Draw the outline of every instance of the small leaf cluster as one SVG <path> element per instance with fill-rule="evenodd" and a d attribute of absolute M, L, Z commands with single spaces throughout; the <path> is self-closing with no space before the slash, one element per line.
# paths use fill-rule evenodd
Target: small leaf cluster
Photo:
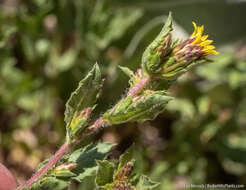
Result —
<path fill-rule="evenodd" d="M 96 177 L 96 183 L 98 190 L 150 190 L 158 186 L 159 184 L 150 180 L 147 176 L 134 174 L 134 162 L 133 156 L 134 146 L 131 146 L 125 153 L 120 156 L 119 163 L 117 164 L 114 162 L 110 162 L 106 160 L 97 162 L 98 166 L 98 169 Z"/>

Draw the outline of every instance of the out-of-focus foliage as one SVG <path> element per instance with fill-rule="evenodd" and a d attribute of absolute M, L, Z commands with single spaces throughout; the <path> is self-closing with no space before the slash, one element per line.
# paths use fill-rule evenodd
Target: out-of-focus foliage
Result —
<path fill-rule="evenodd" d="M 153 1 L 143 0 L 116 0 L 63 0 L 59 1 L 37 0 L 32 1 L 8 0 L 2 0 L 0 5 L 0 161 L 10 168 L 21 183 L 30 176 L 40 162 L 50 156 L 64 140 L 65 136 L 64 117 L 65 103 L 79 81 L 97 61 L 102 71 L 102 75 L 105 80 L 102 96 L 97 107 L 98 115 L 102 113 L 119 99 L 128 79 L 116 68 L 118 64 L 130 66 L 133 70 L 140 66 L 140 58 L 147 44 L 153 39 L 162 23 L 163 15 L 167 15 L 168 11 L 173 11 L 176 31 L 178 25 L 180 30 L 175 34 L 179 37 L 187 35 L 185 31 L 192 32 L 191 20 L 205 25 L 211 38 L 221 46 L 220 56 L 214 58 L 214 62 L 201 66 L 178 81 L 169 91 L 177 98 L 169 103 L 166 111 L 153 121 L 141 124 L 131 123 L 108 129 L 100 133 L 96 138 L 120 144 L 112 152 L 108 159 L 117 158 L 133 141 L 137 144 L 134 153 L 136 172 L 148 175 L 152 179 L 161 183 L 155 190 L 177 189 L 182 184 L 220 183 L 246 184 L 246 170 L 245 166 L 246 150 L 246 97 L 246 50 L 245 45 L 238 49 L 235 40 L 242 40 L 246 33 L 245 16 L 246 3 L 238 0 L 233 1 L 227 0 L 216 1 L 212 0 L 199 0 L 195 1 L 181 0 L 157 0 Z M 94 188 L 94 176 L 86 176 L 80 184 L 72 184 L 71 189 L 89 190 Z"/>
<path fill-rule="evenodd" d="M 0 93 L 1 151 L 6 151 L 10 153 L 5 156 L 1 157 L 2 161 L 9 160 L 12 165 L 16 166 L 21 163 L 28 163 L 21 166 L 19 172 L 24 171 L 28 168 L 26 175 L 30 175 L 31 170 L 35 169 L 36 165 L 49 154 L 55 150 L 51 148 L 61 143 L 64 139 L 65 133 L 63 119 L 64 104 L 77 83 L 88 71 L 96 61 L 100 61 L 103 76 L 107 77 L 109 72 L 114 76 L 116 65 L 110 63 L 118 60 L 120 55 L 120 51 L 114 44 L 126 34 L 140 17 L 142 14 L 142 9 L 134 7 L 115 7 L 110 5 L 110 1 L 105 0 L 101 1 L 69 1 L 65 0 L 61 1 L 48 1 L 44 0 L 26 1 L 11 1 L 7 0 L 0 3 L 0 18 L 1 22 L 0 29 L 0 81 L 1 79 Z"/>

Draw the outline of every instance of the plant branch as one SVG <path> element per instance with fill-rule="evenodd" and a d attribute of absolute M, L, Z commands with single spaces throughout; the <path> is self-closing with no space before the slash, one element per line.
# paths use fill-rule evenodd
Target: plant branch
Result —
<path fill-rule="evenodd" d="M 23 189 L 23 188 L 31 185 L 37 180 L 44 174 L 53 166 L 59 161 L 61 157 L 69 151 L 70 145 L 66 143 L 65 142 L 53 156 L 45 166 L 36 173 L 27 181 L 23 184 L 18 187 L 17 189 L 19 190 Z"/>
<path fill-rule="evenodd" d="M 70 150 L 83 139 L 88 136 L 97 133 L 102 127 L 106 127 L 111 125 L 111 124 L 104 121 L 102 117 L 101 117 L 95 121 L 92 126 L 87 129 L 81 136 L 77 138 L 73 141 L 69 143 L 64 143 L 50 160 L 45 165 L 45 166 L 36 173 L 27 181 L 21 185 L 16 189 L 21 190 L 26 187 L 31 186 L 34 182 L 38 180 L 50 169 Z M 133 96 L 139 93 L 142 89 L 148 85 L 150 81 L 150 77 L 143 77 L 135 86 L 130 89 L 124 98 L 119 101 L 116 105 L 122 101 L 122 100 L 128 96 Z"/>
<path fill-rule="evenodd" d="M 150 78 L 148 77 L 144 77 L 130 90 L 129 91 L 127 94 L 127 96 L 133 96 L 137 94 L 148 84 L 149 84 L 150 80 Z"/>

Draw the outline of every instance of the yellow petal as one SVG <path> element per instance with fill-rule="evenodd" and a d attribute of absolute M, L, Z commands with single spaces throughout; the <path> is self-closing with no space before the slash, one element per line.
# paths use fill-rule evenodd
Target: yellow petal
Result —
<path fill-rule="evenodd" d="M 218 52 L 214 50 L 213 51 L 212 49 L 211 54 L 218 55 L 220 53 Z"/>
<path fill-rule="evenodd" d="M 204 27 L 204 25 L 198 26 L 197 25 L 195 22 L 192 22 L 192 23 L 194 27 L 194 31 L 191 36 L 190 38 L 194 38 L 194 41 L 190 44 L 194 45 L 198 45 L 203 48 L 202 53 L 203 51 L 204 56 L 212 54 L 216 55 L 220 53 L 216 51 L 217 50 L 214 50 L 215 48 L 216 47 L 210 44 L 214 41 L 210 40 L 206 40 L 208 39 L 208 35 L 204 35 L 203 37 Z"/>
<path fill-rule="evenodd" d="M 196 36 L 197 32 L 197 26 L 195 22 L 192 22 L 192 23 L 194 27 L 194 31 L 192 35 L 191 34 L 192 37 Z"/>
<path fill-rule="evenodd" d="M 200 44 L 202 42 L 201 37 L 202 36 L 196 36 L 194 41 L 192 42 L 193 46 L 195 44 Z"/>
<path fill-rule="evenodd" d="M 215 49 L 215 46 L 211 45 L 206 46 L 205 48 L 210 50 Z"/>
<path fill-rule="evenodd" d="M 203 25 L 199 27 L 198 27 L 197 31 L 198 29 L 197 36 L 200 36 L 201 37 L 203 33 L 204 29 L 204 26 Z"/>
<path fill-rule="evenodd" d="M 214 50 L 210 50 L 206 49 L 208 50 L 203 50 L 203 52 L 205 56 L 208 55 L 213 55 L 211 54 L 217 55 L 220 53 Z"/>
<path fill-rule="evenodd" d="M 203 35 L 205 36 L 202 36 L 201 40 L 204 41 L 208 38 L 208 35 Z"/>
<path fill-rule="evenodd" d="M 209 45 L 214 41 L 210 40 L 207 40 L 200 43 L 200 45 L 204 47 Z"/>

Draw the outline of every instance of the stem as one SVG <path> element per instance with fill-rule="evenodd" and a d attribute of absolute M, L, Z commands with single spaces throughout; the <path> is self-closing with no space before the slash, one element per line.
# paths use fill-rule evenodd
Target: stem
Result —
<path fill-rule="evenodd" d="M 113 110 L 116 106 L 117 108 L 117 105 L 121 103 L 121 101 L 123 101 L 126 97 L 131 96 L 133 96 L 139 93 L 142 89 L 148 85 L 151 79 L 150 77 L 143 77 L 134 87 L 130 89 L 126 95 L 119 101 L 114 105 Z"/>
<path fill-rule="evenodd" d="M 70 144 L 66 143 L 63 144 L 58 150 L 52 158 L 48 161 L 43 168 L 36 173 L 27 181 L 23 184 L 18 187 L 17 190 L 21 190 L 25 187 L 30 186 L 42 176 L 59 161 L 70 149 L 72 147 L 79 142 L 80 142 L 80 140 L 89 135 L 98 131 L 99 128 L 104 125 L 104 120 L 103 122 L 102 117 L 101 117 L 95 121 L 92 128 L 84 133 L 82 135 L 80 138 L 76 139 L 71 143 Z"/>
<path fill-rule="evenodd" d="M 137 94 L 150 82 L 150 78 L 148 77 L 146 77 L 142 78 L 128 93 L 127 92 L 127 96 L 133 96 Z"/>
<path fill-rule="evenodd" d="M 23 184 L 18 187 L 17 190 L 21 190 L 25 187 L 26 187 L 30 186 L 42 176 L 59 161 L 62 157 L 64 155 L 75 145 L 78 143 L 84 138 L 90 135 L 98 132 L 101 128 L 106 126 L 110 126 L 111 124 L 104 121 L 102 117 L 101 117 L 95 121 L 92 126 L 85 131 L 82 135 L 73 141 L 68 144 L 67 142 L 63 144 L 55 154 L 48 162 L 45 166 L 36 173 L 27 181 Z M 131 88 L 124 98 L 119 101 L 116 105 L 128 96 L 133 96 L 137 94 L 145 87 L 149 84 L 150 80 L 150 78 L 148 77 L 144 77 L 132 88 Z"/>
<path fill-rule="evenodd" d="M 17 189 L 20 190 L 27 186 L 29 186 L 31 185 L 36 181 L 44 174 L 53 166 L 57 163 L 64 154 L 67 153 L 70 147 L 70 145 L 66 143 L 64 143 L 55 154 L 49 161 L 45 166 L 36 173 L 27 181 L 23 184 L 18 187 Z"/>

